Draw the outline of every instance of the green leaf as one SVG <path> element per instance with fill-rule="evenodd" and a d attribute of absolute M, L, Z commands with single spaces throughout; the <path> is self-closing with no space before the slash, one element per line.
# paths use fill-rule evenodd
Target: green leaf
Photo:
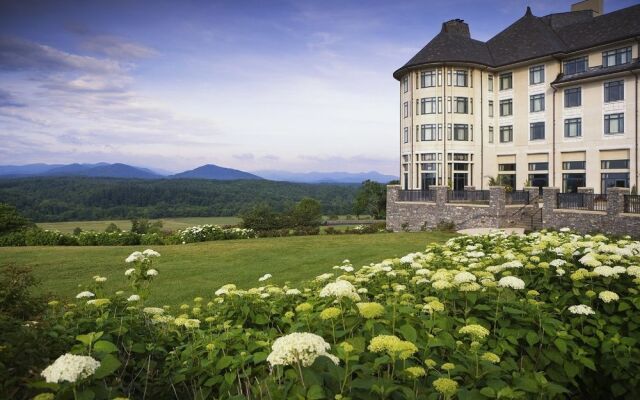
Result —
<path fill-rule="evenodd" d="M 480 390 L 480 393 L 485 396 L 490 398 L 494 398 L 496 397 L 496 393 L 494 389 L 490 387 L 485 387 Z"/>
<path fill-rule="evenodd" d="M 92 400 L 95 398 L 95 394 L 92 390 L 88 389 L 84 389 L 86 390 L 81 391 L 76 394 L 76 400 Z"/>
<path fill-rule="evenodd" d="M 309 388 L 306 395 L 306 398 L 310 400 L 314 400 L 325 399 L 326 397 L 324 391 L 320 385 L 313 385 L 309 387 Z"/>
<path fill-rule="evenodd" d="M 556 339 L 555 338 L 554 343 L 560 352 L 564 354 L 565 353 L 567 352 L 567 345 L 565 340 L 561 339 Z"/>
<path fill-rule="evenodd" d="M 564 370 L 568 377 L 571 378 L 575 377 L 579 372 L 579 367 L 575 364 L 571 362 L 566 361 L 564 364 Z"/>
<path fill-rule="evenodd" d="M 590 359 L 585 357 L 581 357 L 580 360 L 581 363 L 586 367 L 594 371 L 596 371 L 596 368 L 593 360 Z"/>
<path fill-rule="evenodd" d="M 526 335 L 526 339 L 529 345 L 532 346 L 537 343 L 538 343 L 539 339 L 538 334 L 532 331 L 529 331 Z"/>
<path fill-rule="evenodd" d="M 528 314 L 524 311 L 516 308 L 506 306 L 502 309 L 506 312 L 510 314 L 519 315 L 524 315 Z"/>
<path fill-rule="evenodd" d="M 112 343 L 108 341 L 101 340 L 101 341 L 96 342 L 93 347 L 93 350 L 100 353 L 113 353 L 118 351 L 118 350 L 117 346 Z"/>
<path fill-rule="evenodd" d="M 113 354 L 109 354 L 100 361 L 101 365 L 95 372 L 94 377 L 98 379 L 101 379 L 111 374 L 117 370 L 121 365 L 121 363 L 118 358 L 112 355 Z"/>
<path fill-rule="evenodd" d="M 405 324 L 398 329 L 402 334 L 406 340 L 410 341 L 415 343 L 417 340 L 417 332 L 415 328 L 408 324 Z"/>
<path fill-rule="evenodd" d="M 263 362 L 267 358 L 268 354 L 264 352 L 256 352 L 258 353 L 254 353 L 252 357 L 253 363 L 256 364 Z"/>
<path fill-rule="evenodd" d="M 76 336 L 76 339 L 87 346 L 89 346 L 95 341 L 99 339 L 103 334 L 103 332 L 89 332 L 91 333 Z"/>
<path fill-rule="evenodd" d="M 222 356 L 224 357 L 220 358 L 216 364 L 216 369 L 218 370 L 222 370 L 228 367 L 232 364 L 233 360 L 233 357 L 229 356 Z"/>
<path fill-rule="evenodd" d="M 537 382 L 533 379 L 525 377 L 522 377 L 514 379 L 514 386 L 517 388 L 527 392 L 534 393 L 538 393 L 539 391 Z"/>

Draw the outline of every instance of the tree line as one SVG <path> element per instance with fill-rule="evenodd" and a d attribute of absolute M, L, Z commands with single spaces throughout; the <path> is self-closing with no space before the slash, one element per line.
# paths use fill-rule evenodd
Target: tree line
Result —
<path fill-rule="evenodd" d="M 282 213 L 292 209 L 296 203 L 305 198 L 313 198 L 320 203 L 322 213 L 326 215 L 350 214 L 354 212 L 354 202 L 360 185 L 340 184 L 310 184 L 251 180 L 223 181 L 193 180 L 146 180 L 70 177 L 54 178 L 32 178 L 0 180 L 0 202 L 14 205 L 22 215 L 34 221 L 46 222 L 117 219 L 213 216 L 235 216 L 245 213 L 257 204 L 266 204 L 275 212 Z"/>

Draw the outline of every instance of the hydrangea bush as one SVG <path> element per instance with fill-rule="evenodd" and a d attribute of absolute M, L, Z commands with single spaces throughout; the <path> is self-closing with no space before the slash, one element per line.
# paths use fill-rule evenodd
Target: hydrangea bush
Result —
<path fill-rule="evenodd" d="M 561 232 L 543 232 L 520 236 L 500 234 L 455 237 L 443 245 L 429 245 L 424 251 L 354 269 L 348 261 L 298 287 L 273 285 L 256 275 L 256 288 L 242 289 L 231 283 L 194 299 L 192 304 L 161 307 L 145 304 L 143 288 L 162 275 L 152 263 L 157 256 L 150 251 L 132 254 L 127 260 L 127 278 L 132 280 L 132 292 L 106 296 L 97 281 L 73 302 L 52 306 L 47 323 L 60 327 L 61 340 L 77 343 L 68 349 L 71 354 L 92 358 L 72 382 L 50 378 L 58 360 L 30 385 L 31 389 L 65 398 L 73 393 L 84 398 L 109 399 L 120 396 L 132 398 L 259 399 L 393 399 L 640 398 L 640 242 Z"/>

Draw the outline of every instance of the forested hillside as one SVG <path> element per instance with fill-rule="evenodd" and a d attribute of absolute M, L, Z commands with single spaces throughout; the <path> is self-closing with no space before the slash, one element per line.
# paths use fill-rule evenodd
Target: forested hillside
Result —
<path fill-rule="evenodd" d="M 262 202 L 269 204 L 276 211 L 283 211 L 293 203 L 305 197 L 311 197 L 321 202 L 323 214 L 351 214 L 358 185 L 307 184 L 253 180 L 223 181 L 193 180 L 142 180 L 74 177 L 36 178 L 0 180 L 0 203 L 7 203 L 16 206 L 21 214 L 37 222 L 79 220 L 124 219 L 136 217 L 152 218 L 198 216 L 236 216 L 251 205 Z"/>

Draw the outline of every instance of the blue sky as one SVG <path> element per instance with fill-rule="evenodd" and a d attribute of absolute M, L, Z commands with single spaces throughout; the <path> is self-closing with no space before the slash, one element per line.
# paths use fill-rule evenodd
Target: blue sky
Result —
<path fill-rule="evenodd" d="M 110 0 L 106 1 L 0 0 L 0 164 L 95 162 L 122 162 L 176 171 L 211 163 L 247 170 L 278 169 L 296 171 L 397 171 L 398 84 L 390 75 L 438 33 L 443 21 L 460 17 L 470 24 L 472 37 L 485 41 L 523 15 L 528 4 L 536 15 L 568 11 L 572 1 L 353 1 L 163 1 Z M 605 11 L 612 11 L 638 2 L 605 0 Z"/>

